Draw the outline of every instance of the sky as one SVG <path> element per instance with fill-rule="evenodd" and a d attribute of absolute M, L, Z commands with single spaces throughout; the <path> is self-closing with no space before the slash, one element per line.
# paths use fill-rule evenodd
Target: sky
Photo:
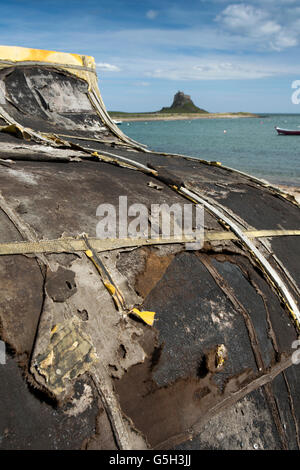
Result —
<path fill-rule="evenodd" d="M 190 95 L 196 105 L 212 112 L 300 113 L 300 104 L 292 103 L 293 82 L 300 81 L 300 0 L 129 0 L 125 1 L 119 0 L 0 0 L 0 44 L 77 53 L 95 56 L 101 94 L 108 110 L 135 112 L 155 111 L 171 104 L 175 93 L 179 90 Z"/>

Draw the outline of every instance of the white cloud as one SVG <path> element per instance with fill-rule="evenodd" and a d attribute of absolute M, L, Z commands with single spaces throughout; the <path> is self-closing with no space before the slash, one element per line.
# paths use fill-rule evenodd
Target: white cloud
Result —
<path fill-rule="evenodd" d="M 234 4 L 227 6 L 224 10 L 217 18 L 221 22 L 232 30 L 243 31 L 245 27 L 247 29 L 254 27 L 258 25 L 266 19 L 267 14 L 263 10 L 252 7 L 254 6 L 243 4 Z"/>
<path fill-rule="evenodd" d="M 281 24 L 273 11 L 274 18 L 269 10 L 265 10 L 243 3 L 240 4 L 232 4 L 228 6 L 216 17 L 216 21 L 228 31 L 233 34 L 237 34 L 246 37 L 260 48 L 265 49 L 269 48 L 278 51 L 298 45 L 299 31 L 290 19 L 288 26 Z"/>
<path fill-rule="evenodd" d="M 137 81 L 139 82 L 135 82 L 135 86 L 145 87 L 150 86 L 150 83 L 145 81 Z"/>
<path fill-rule="evenodd" d="M 162 78 L 172 80 L 216 80 L 239 79 L 255 79 L 262 78 L 278 74 L 278 69 L 274 69 L 273 67 L 264 67 L 254 63 L 237 63 L 223 62 L 219 60 L 201 61 L 195 62 L 190 60 L 189 63 L 183 64 L 183 66 L 178 66 L 178 63 L 170 63 L 148 72 L 146 75 L 156 78 Z"/>
<path fill-rule="evenodd" d="M 107 63 L 96 63 L 96 66 L 99 70 L 111 72 L 120 72 L 121 70 L 118 66 Z"/>
<path fill-rule="evenodd" d="M 209 54 L 201 58 L 190 57 L 179 55 L 175 57 L 167 59 L 141 59 L 138 61 L 127 59 L 123 67 L 122 58 L 118 58 L 118 63 L 120 63 L 127 76 L 135 77 L 139 76 L 147 79 L 162 79 L 176 81 L 228 80 L 246 80 L 288 75 L 300 75 L 300 65 L 296 64 L 290 67 L 288 64 L 283 65 L 274 61 L 266 60 L 266 58 L 258 60 L 256 56 L 248 57 L 247 59 L 230 55 L 213 55 Z"/>
<path fill-rule="evenodd" d="M 149 10 L 146 12 L 146 16 L 147 18 L 152 20 L 156 18 L 158 14 L 159 13 L 155 10 Z"/>

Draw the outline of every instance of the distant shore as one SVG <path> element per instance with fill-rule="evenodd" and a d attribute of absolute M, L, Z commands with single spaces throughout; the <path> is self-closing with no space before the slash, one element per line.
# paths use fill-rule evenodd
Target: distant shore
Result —
<path fill-rule="evenodd" d="M 208 119 L 220 119 L 224 118 L 227 119 L 250 118 L 258 118 L 259 116 L 249 113 L 208 113 L 174 114 L 167 114 L 127 113 L 121 113 L 113 112 L 109 113 L 111 118 L 115 120 L 119 120 L 124 122 L 143 121 L 162 121 L 185 120 Z"/>

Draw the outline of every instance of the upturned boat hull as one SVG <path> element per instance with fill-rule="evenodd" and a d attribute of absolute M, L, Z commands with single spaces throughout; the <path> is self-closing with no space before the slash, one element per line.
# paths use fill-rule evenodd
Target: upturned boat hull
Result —
<path fill-rule="evenodd" d="M 225 449 L 299 449 L 300 331 L 300 213 L 298 203 L 290 196 L 260 180 L 215 162 L 150 151 L 124 134 L 108 115 L 99 90 L 94 59 L 86 56 L 0 46 L 0 449 L 91 449 L 130 450 L 155 449 L 160 456 L 160 450 Z M 186 244 L 185 232 L 177 239 L 155 238 L 148 231 L 154 206 L 165 220 L 175 226 L 175 214 L 185 214 L 189 203 L 202 207 L 205 227 L 203 245 Z M 109 238 L 98 235 L 97 226 L 103 219 L 110 229 Z M 134 222 L 141 232 L 133 237 Z"/>

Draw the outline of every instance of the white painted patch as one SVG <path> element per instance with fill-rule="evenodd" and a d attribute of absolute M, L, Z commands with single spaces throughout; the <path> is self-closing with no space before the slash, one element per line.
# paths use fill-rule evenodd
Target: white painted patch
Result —
<path fill-rule="evenodd" d="M 25 183 L 33 185 L 37 185 L 39 183 L 37 182 L 38 176 L 32 174 L 23 170 L 17 170 L 9 168 L 7 171 L 12 177 L 14 177 L 20 181 Z"/>
<path fill-rule="evenodd" d="M 223 301 L 220 306 L 217 302 L 209 301 L 211 308 L 211 317 L 213 322 L 217 325 L 218 325 L 219 330 L 222 331 L 225 329 L 232 329 L 233 327 L 233 320 L 235 316 L 232 312 L 226 311 L 226 306 Z"/>

